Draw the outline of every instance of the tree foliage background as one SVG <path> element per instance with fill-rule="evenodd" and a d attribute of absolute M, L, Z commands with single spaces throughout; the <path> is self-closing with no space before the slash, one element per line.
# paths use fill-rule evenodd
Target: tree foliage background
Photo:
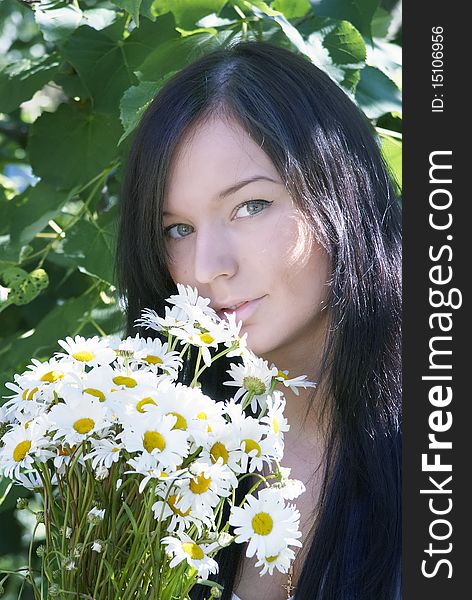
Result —
<path fill-rule="evenodd" d="M 58 349 L 56 341 L 67 336 L 119 333 L 124 323 L 114 283 L 114 249 L 123 165 L 134 129 L 144 109 L 168 77 L 194 59 L 236 38 L 265 40 L 301 53 L 323 69 L 350 95 L 376 127 L 385 156 L 401 190 L 401 3 L 394 0 L 151 0 L 0 0 L 0 397 L 7 393 L 4 383 L 26 368 L 32 358 L 45 359 Z M 0 570 L 18 569 L 25 564 L 33 514 L 16 510 L 16 498 L 28 493 L 0 478 Z M 5 583 L 7 599 L 16 598 L 21 579 L 13 577 Z M 42 541 L 40 531 L 34 545 Z"/>

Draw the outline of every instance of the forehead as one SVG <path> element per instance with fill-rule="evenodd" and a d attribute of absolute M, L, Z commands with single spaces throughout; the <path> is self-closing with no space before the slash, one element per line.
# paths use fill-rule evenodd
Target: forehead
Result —
<path fill-rule="evenodd" d="M 214 117 L 209 120 L 193 128 L 181 141 L 172 160 L 167 181 L 164 202 L 165 206 L 201 195 L 216 200 L 219 193 L 239 181 L 254 176 L 265 176 L 279 181 L 280 178 L 274 165 L 266 154 L 241 126 L 232 120 Z"/>

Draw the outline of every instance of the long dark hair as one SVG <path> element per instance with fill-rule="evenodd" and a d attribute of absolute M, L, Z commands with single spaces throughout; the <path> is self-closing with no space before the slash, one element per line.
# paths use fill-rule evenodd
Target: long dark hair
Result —
<path fill-rule="evenodd" d="M 234 118 L 266 152 L 284 181 L 288 191 L 311 225 L 317 239 L 328 251 L 332 267 L 329 304 L 329 330 L 323 356 L 320 383 L 310 401 L 322 403 L 330 422 L 325 457 L 325 474 L 317 512 L 316 529 L 298 583 L 296 598 L 303 600 L 390 600 L 397 597 L 400 578 L 401 515 L 400 401 L 401 239 L 399 202 L 370 123 L 345 93 L 324 73 L 304 57 L 267 43 L 250 41 L 230 44 L 200 57 L 169 80 L 146 110 L 133 141 L 123 190 L 117 256 L 120 292 L 126 302 L 129 332 L 143 307 L 152 307 L 161 312 L 165 298 L 176 290 L 167 268 L 167 257 L 161 222 L 162 202 L 171 159 L 183 135 L 211 115 Z M 223 600 L 230 599 L 242 550 L 235 544 L 219 553 L 219 581 L 225 585 Z M 209 595 L 202 586 L 196 586 L 191 596 L 196 600 Z M 208 389 L 218 391 L 218 377 L 206 383 Z"/>

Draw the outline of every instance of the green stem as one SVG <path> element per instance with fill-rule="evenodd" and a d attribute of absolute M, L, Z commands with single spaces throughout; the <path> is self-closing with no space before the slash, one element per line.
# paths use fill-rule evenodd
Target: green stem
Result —
<path fill-rule="evenodd" d="M 190 385 L 191 388 L 195 387 L 196 384 L 198 380 L 199 374 L 199 368 L 202 356 L 202 349 L 200 346 L 199 348 L 196 363 L 195 369 L 195 373 L 196 373 Z"/>

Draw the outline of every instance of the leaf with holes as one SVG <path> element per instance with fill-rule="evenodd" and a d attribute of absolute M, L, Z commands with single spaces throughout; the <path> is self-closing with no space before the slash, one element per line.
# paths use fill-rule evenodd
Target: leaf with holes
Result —
<path fill-rule="evenodd" d="M 40 268 L 28 273 L 22 269 L 16 267 L 12 267 L 3 271 L 3 279 L 5 283 L 10 289 L 7 299 L 7 304 L 24 305 L 29 303 L 39 295 L 41 291 L 47 287 L 49 283 L 49 279 L 45 270 Z"/>

